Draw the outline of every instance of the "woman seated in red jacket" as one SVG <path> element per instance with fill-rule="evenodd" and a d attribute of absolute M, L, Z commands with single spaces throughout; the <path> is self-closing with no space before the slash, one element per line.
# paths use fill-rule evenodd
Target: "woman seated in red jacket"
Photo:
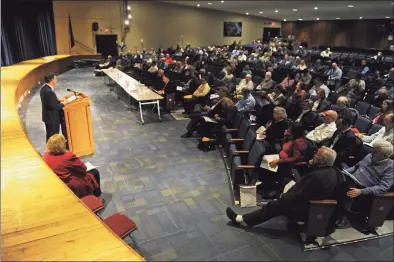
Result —
<path fill-rule="evenodd" d="M 277 189 L 281 192 L 284 187 L 284 181 L 286 177 L 292 179 L 291 168 L 292 168 L 291 164 L 304 161 L 304 155 L 307 149 L 307 140 L 305 137 L 305 133 L 304 128 L 302 123 L 296 122 L 286 131 L 285 137 L 285 141 L 279 154 L 279 159 L 271 161 L 268 165 L 272 168 L 278 167 L 277 172 L 272 172 L 266 169 L 262 169 L 260 175 L 261 180 L 264 184 L 268 185 L 268 189 Z M 273 184 L 277 184 L 277 188 L 269 188 Z"/>
<path fill-rule="evenodd" d="M 80 198 L 89 195 L 101 196 L 99 171 L 97 169 L 93 169 L 87 172 L 87 168 L 83 162 L 74 154 L 66 150 L 66 141 L 64 136 L 60 134 L 55 134 L 49 138 L 46 147 L 46 151 L 43 158 L 46 163 L 67 186 Z"/>
<path fill-rule="evenodd" d="M 384 119 L 386 116 L 387 115 L 393 113 L 393 109 L 394 105 L 393 100 L 387 99 L 383 101 L 381 110 L 378 114 L 373 117 L 372 122 L 374 124 L 384 125 Z"/>

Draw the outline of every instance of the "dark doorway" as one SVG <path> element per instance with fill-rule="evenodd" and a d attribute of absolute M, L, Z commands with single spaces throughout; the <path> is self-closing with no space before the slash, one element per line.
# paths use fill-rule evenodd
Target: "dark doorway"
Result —
<path fill-rule="evenodd" d="M 267 43 L 272 39 L 275 38 L 275 37 L 280 35 L 280 28 L 267 28 L 265 27 L 263 31 L 263 41 Z"/>
<path fill-rule="evenodd" d="M 117 45 L 116 43 L 117 39 L 117 35 L 109 34 L 107 35 L 96 35 L 96 41 L 97 49 L 97 53 L 101 53 L 102 57 L 105 58 L 109 55 L 113 56 L 114 57 L 118 55 L 117 49 Z"/>

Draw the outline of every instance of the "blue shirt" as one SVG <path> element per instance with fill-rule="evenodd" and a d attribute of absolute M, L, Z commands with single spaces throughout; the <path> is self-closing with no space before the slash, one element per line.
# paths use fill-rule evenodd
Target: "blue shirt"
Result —
<path fill-rule="evenodd" d="M 250 95 L 246 98 L 247 99 L 243 98 L 236 103 L 236 105 L 235 105 L 239 112 L 246 113 L 244 112 L 248 113 L 254 108 L 255 104 L 255 100 L 253 96 L 251 95 Z"/>
<path fill-rule="evenodd" d="M 364 75 L 369 71 L 369 67 L 367 66 L 365 66 L 361 72 L 362 75 Z"/>
<path fill-rule="evenodd" d="M 346 170 L 348 172 L 355 176 L 355 177 L 365 188 L 361 189 L 361 195 L 381 195 L 387 192 L 393 184 L 394 177 L 393 170 L 393 160 L 387 159 L 381 161 L 377 163 L 371 163 L 372 154 L 368 154 L 366 157 L 354 166 Z"/>

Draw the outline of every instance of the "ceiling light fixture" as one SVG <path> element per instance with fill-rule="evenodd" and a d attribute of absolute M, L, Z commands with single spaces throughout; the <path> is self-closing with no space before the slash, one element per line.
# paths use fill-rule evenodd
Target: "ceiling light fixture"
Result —
<path fill-rule="evenodd" d="M 362 17 L 358 18 L 361 19 L 362 19 Z"/>
<path fill-rule="evenodd" d="M 224 1 L 221 1 L 221 3 L 224 3 Z"/>
<path fill-rule="evenodd" d="M 126 20 L 124 21 L 125 25 L 129 25 L 129 20 Z"/>
<path fill-rule="evenodd" d="M 197 4 L 197 7 L 200 7 L 200 4 Z"/>
<path fill-rule="evenodd" d="M 276 14 L 278 11 L 279 10 L 275 10 Z"/>
<path fill-rule="evenodd" d="M 318 10 L 318 7 L 314 7 L 315 10 Z"/>
<path fill-rule="evenodd" d="M 320 18 L 316 18 L 316 20 L 320 20 Z"/>
<path fill-rule="evenodd" d="M 288 21 L 285 19 L 287 18 L 283 19 L 283 21 Z"/>
<path fill-rule="evenodd" d="M 131 8 L 129 4 L 127 7 L 127 10 L 131 10 Z"/>
<path fill-rule="evenodd" d="M 249 15 L 248 11 L 247 13 L 246 11 L 246 15 Z"/>
<path fill-rule="evenodd" d="M 392 17 L 385 17 L 386 19 L 390 19 Z"/>
<path fill-rule="evenodd" d="M 128 16 L 129 19 L 132 19 L 132 15 L 130 13 Z"/>
<path fill-rule="evenodd" d="M 208 5 L 212 5 L 211 1 L 210 3 L 209 1 Z"/>
<path fill-rule="evenodd" d="M 297 11 L 297 9 L 293 9 L 293 11 Z"/>
<path fill-rule="evenodd" d="M 341 18 L 338 17 L 335 19 L 339 20 Z"/>
<path fill-rule="evenodd" d="M 297 19 L 300 21 L 304 20 L 300 18 L 301 19 Z"/>
<path fill-rule="evenodd" d="M 259 14 L 263 14 L 262 10 L 261 12 L 260 10 Z"/>
<path fill-rule="evenodd" d="M 353 8 L 355 6 L 351 5 L 348 5 L 349 8 Z"/>

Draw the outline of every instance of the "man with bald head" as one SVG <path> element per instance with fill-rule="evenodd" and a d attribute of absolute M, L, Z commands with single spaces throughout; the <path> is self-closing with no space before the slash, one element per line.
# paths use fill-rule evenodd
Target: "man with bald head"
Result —
<path fill-rule="evenodd" d="M 265 77 L 263 81 L 256 87 L 256 90 L 268 90 L 272 88 L 273 86 L 272 73 L 268 71 L 268 72 L 265 73 Z"/>
<path fill-rule="evenodd" d="M 319 144 L 331 138 L 334 134 L 337 129 L 335 122 L 337 119 L 338 115 L 336 111 L 332 110 L 328 110 L 325 114 L 324 119 L 324 123 L 317 127 L 313 130 L 307 134 L 306 138 L 307 138 L 314 142 Z"/>
<path fill-rule="evenodd" d="M 246 88 L 247 89 L 250 91 L 253 91 L 254 89 L 254 85 L 252 81 L 252 76 L 249 74 L 247 74 L 244 79 L 241 80 L 239 84 L 236 88 L 236 93 L 238 94 L 242 94 L 242 90 Z"/>
<path fill-rule="evenodd" d="M 331 88 L 329 89 L 333 89 L 336 86 L 340 86 L 342 75 L 342 70 L 339 68 L 338 67 L 336 63 L 332 63 L 332 69 L 329 70 L 328 75 L 327 86 Z"/>

